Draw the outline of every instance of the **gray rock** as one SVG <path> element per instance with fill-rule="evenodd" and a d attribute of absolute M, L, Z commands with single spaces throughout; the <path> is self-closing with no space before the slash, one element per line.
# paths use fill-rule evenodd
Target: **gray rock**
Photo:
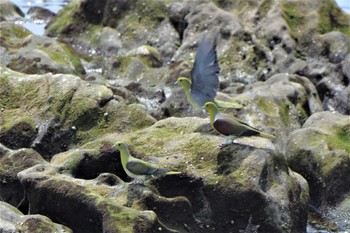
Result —
<path fill-rule="evenodd" d="M 342 71 L 343 75 L 348 79 L 346 79 L 343 81 L 348 84 L 350 83 L 350 55 L 349 53 L 343 61 L 342 64 Z"/>
<path fill-rule="evenodd" d="M 157 232 L 305 232 L 309 199 L 308 184 L 316 218 L 331 216 L 330 220 L 343 225 L 330 224 L 323 227 L 333 231 L 346 229 L 345 216 L 333 217 L 346 208 L 348 193 L 348 127 L 347 115 L 332 114 L 323 110 L 344 114 L 350 114 L 349 55 L 348 18 L 336 5 L 335 1 L 207 1 L 171 1 L 111 0 L 105 1 L 75 0 L 57 14 L 45 33 L 56 38 L 38 37 L 21 27 L 7 22 L 1 22 L 0 132 L 0 152 L 9 168 L 16 167 L 10 177 L 18 176 L 23 186 L 19 185 L 17 177 L 1 195 L 25 212 L 29 208 L 79 232 L 100 231 Z M 190 107 L 182 90 L 174 83 L 179 76 L 189 77 L 199 40 L 208 31 L 216 33 L 218 58 L 221 69 L 218 97 L 238 102 L 246 106 L 241 110 L 228 109 L 224 111 L 259 129 L 278 136 L 273 142 L 257 137 L 224 138 L 212 129 L 205 114 Z M 119 154 L 110 147 L 118 140 L 127 142 L 134 156 L 183 172 L 179 176 L 151 177 L 144 183 L 130 183 L 120 164 Z M 23 147 L 31 147 L 47 160 L 19 168 L 7 158 L 9 154 L 16 153 Z M 72 75 L 52 74 L 47 72 L 84 74 L 81 58 L 88 73 L 80 78 Z M 15 191 L 24 189 L 28 195 L 23 199 L 22 191 L 10 198 Z M 45 75 L 25 75 L 12 70 L 29 73 L 45 73 Z M 285 153 L 287 157 L 290 170 L 285 162 Z"/>
<path fill-rule="evenodd" d="M 83 2 L 77 1 L 70 3 L 71 7 L 57 15 L 56 20 L 48 27 L 47 34 L 51 36 L 62 35 L 61 39 L 72 42 L 79 51 L 90 54 L 92 50 L 96 54 L 108 56 L 122 55 L 143 45 L 149 45 L 157 48 L 160 52 L 164 61 L 169 61 L 176 49 L 176 44 L 179 40 L 177 34 L 168 18 L 168 9 L 162 1 L 149 2 L 135 1 L 119 1 L 112 0 L 97 3 L 90 1 Z M 79 15 L 86 20 L 83 22 L 77 22 L 73 15 Z M 67 14 L 73 22 L 70 25 L 64 24 Z M 88 27 L 89 24 L 94 24 L 94 27 Z M 120 38 L 117 42 L 114 38 Z M 89 31 L 89 36 L 87 36 L 87 30 Z M 83 28 L 87 29 L 85 30 L 80 30 Z"/>
<path fill-rule="evenodd" d="M 5 202 L 0 202 L 0 213 L 1 211 L 0 220 L 0 231 L 5 233 L 20 232 L 36 232 L 59 233 L 72 233 L 73 231 L 67 227 L 53 222 L 48 218 L 42 215 L 23 215 L 19 210 Z"/>
<path fill-rule="evenodd" d="M 101 183 L 101 176 L 95 180 L 86 180 L 71 178 L 65 178 L 68 174 L 63 174 L 59 167 L 47 165 L 37 165 L 18 174 L 26 190 L 26 194 L 28 198 L 31 213 L 41 213 L 46 215 L 53 219 L 63 223 L 68 226 L 75 232 L 118 232 L 122 231 L 129 232 L 155 232 L 162 228 L 162 232 L 178 232 L 169 229 L 158 221 L 156 214 L 152 211 L 144 211 L 123 206 L 127 201 L 129 185 L 123 182 L 109 184 Z"/>
<path fill-rule="evenodd" d="M 71 48 L 66 45 L 59 42 L 55 39 L 42 36 L 37 36 L 32 34 L 27 30 L 16 24 L 9 22 L 1 22 L 1 29 L 0 37 L 2 41 L 1 45 L 6 49 L 5 55 L 6 59 L 1 62 L 12 69 L 21 72 L 31 74 L 42 74 L 50 72 L 57 73 L 62 73 L 81 74 L 85 72 L 79 58 L 74 54 L 72 52 Z"/>
<path fill-rule="evenodd" d="M 25 16 L 24 14 L 19 7 L 10 1 L 9 0 L 5 0 L 0 2 L 0 21 L 10 21 L 23 20 L 24 16 Z"/>
<path fill-rule="evenodd" d="M 49 10 L 45 8 L 37 6 L 33 6 L 35 7 L 30 7 L 27 13 L 30 17 L 30 19 L 34 21 L 36 20 L 43 21 L 43 23 L 47 23 L 51 21 L 52 21 L 56 14 Z"/>
<path fill-rule="evenodd" d="M 25 197 L 25 193 L 23 188 L 20 183 L 17 177 L 17 173 L 28 168 L 33 166 L 37 164 L 46 164 L 45 160 L 37 152 L 32 149 L 11 150 L 7 148 L 0 144 L 0 160 L 1 164 L 0 175 L 0 194 L 1 200 L 19 208 L 24 212 L 28 212 L 28 203 Z"/>
<path fill-rule="evenodd" d="M 331 63 L 338 63 L 344 60 L 345 58 L 349 53 L 349 48 L 350 40 L 343 34 L 339 32 L 331 32 L 323 35 L 323 39 L 326 43 L 325 47 L 329 49 L 329 52 L 328 57 Z"/>
<path fill-rule="evenodd" d="M 346 184 L 350 182 L 350 169 L 348 164 L 350 151 L 349 144 L 349 139 L 350 119 L 348 116 L 327 112 L 320 112 L 312 115 L 305 123 L 302 128 L 291 133 L 288 142 L 286 152 L 288 159 L 288 163 L 291 168 L 302 175 L 308 180 L 310 187 L 310 193 L 312 204 L 318 207 L 332 205 L 342 200 L 345 195 L 349 194 L 349 186 Z"/>
<path fill-rule="evenodd" d="M 225 139 L 212 133 L 212 131 L 207 129 L 208 119 L 189 118 L 170 118 L 159 121 L 151 127 L 126 134 L 114 134 L 99 138 L 77 149 L 55 155 L 49 164 L 40 164 L 20 172 L 18 176 L 25 188 L 31 212 L 44 214 L 54 220 L 58 219 L 75 231 L 80 232 L 106 231 L 117 232 L 122 225 L 132 232 L 155 231 L 160 228 L 166 232 L 231 232 L 259 225 L 259 229 L 266 231 L 284 232 L 286 230 L 298 232 L 305 230 L 308 201 L 308 185 L 301 176 L 289 170 L 282 154 L 277 154 L 273 145 L 268 139 L 243 137 L 235 140 L 233 144 L 222 149 L 218 147 Z M 118 153 L 110 148 L 114 142 L 121 140 L 129 145 L 131 153 L 135 156 L 174 170 L 183 172 L 181 174 L 154 178 L 150 177 L 143 183 L 134 182 L 130 183 L 120 165 Z"/>

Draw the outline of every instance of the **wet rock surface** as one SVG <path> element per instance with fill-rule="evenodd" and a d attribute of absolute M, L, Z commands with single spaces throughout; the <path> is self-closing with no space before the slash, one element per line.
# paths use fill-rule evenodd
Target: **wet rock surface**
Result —
<path fill-rule="evenodd" d="M 301 232 L 323 230 L 342 232 L 350 228 L 349 204 L 350 150 L 350 93 L 349 16 L 337 8 L 334 1 L 211 1 L 73 0 L 55 15 L 43 8 L 33 8 L 27 13 L 31 18 L 48 23 L 45 36 L 34 35 L 16 22 L 26 16 L 10 1 L 0 3 L 1 20 L 0 25 L 0 209 L 0 231 L 9 232 L 201 232 Z M 240 102 L 245 108 L 223 110 L 260 130 L 275 135 L 275 140 L 253 137 L 224 137 L 213 130 L 205 113 L 194 109 L 187 102 L 184 92 L 174 83 L 180 75 L 191 79 L 191 72 L 198 43 L 202 35 L 216 31 L 218 61 L 221 69 L 218 96 L 223 99 Z M 182 173 L 175 175 L 148 177 L 145 181 L 133 180 L 127 176 L 121 165 L 119 152 L 111 147 L 117 141 L 126 142 L 133 156 Z"/>

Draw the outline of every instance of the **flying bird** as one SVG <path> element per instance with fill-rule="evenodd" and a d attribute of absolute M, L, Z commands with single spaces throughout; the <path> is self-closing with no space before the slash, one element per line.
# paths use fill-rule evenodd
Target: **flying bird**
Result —
<path fill-rule="evenodd" d="M 275 139 L 275 136 L 270 134 L 265 133 L 251 126 L 230 115 L 220 112 L 216 104 L 212 102 L 207 102 L 203 107 L 209 114 L 210 122 L 213 128 L 220 133 L 227 136 L 231 135 L 240 136 L 253 136 L 253 135 L 271 139 Z"/>
<path fill-rule="evenodd" d="M 155 164 L 150 163 L 133 157 L 130 153 L 126 144 L 121 142 L 116 142 L 118 143 L 115 143 L 114 147 L 120 151 L 122 166 L 127 175 L 132 178 L 136 178 L 147 175 L 151 175 L 155 176 L 166 175 L 180 174 L 180 172 L 178 172 L 170 171 L 170 169 L 164 168 L 160 168 Z"/>
<path fill-rule="evenodd" d="M 178 77 L 177 82 L 184 90 L 188 101 L 193 107 L 201 109 L 206 102 L 212 102 L 216 103 L 219 108 L 242 108 L 242 105 L 234 102 L 230 102 L 222 101 L 215 99 L 217 92 L 219 84 L 219 78 L 220 68 L 218 64 L 216 49 L 216 39 L 212 35 L 206 34 L 201 40 L 198 47 L 196 55 L 195 60 L 191 73 L 192 81 L 184 77 Z"/>

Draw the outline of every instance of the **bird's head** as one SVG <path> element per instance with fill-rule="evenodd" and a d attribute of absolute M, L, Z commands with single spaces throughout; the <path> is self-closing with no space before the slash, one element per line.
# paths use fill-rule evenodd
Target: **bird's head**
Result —
<path fill-rule="evenodd" d="M 209 113 L 213 112 L 218 110 L 218 108 L 215 103 L 211 102 L 206 102 L 204 106 L 202 108 L 208 112 Z"/>
<path fill-rule="evenodd" d="M 189 91 L 191 88 L 191 81 L 188 79 L 184 77 L 179 77 L 177 80 L 178 85 L 184 89 L 185 91 Z"/>
<path fill-rule="evenodd" d="M 114 146 L 117 150 L 122 151 L 127 150 L 127 145 L 124 143 L 120 142 L 116 142 L 114 145 Z"/>

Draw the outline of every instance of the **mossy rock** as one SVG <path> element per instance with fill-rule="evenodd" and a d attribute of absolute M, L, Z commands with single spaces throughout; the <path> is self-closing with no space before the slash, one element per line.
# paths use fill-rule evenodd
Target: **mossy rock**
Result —
<path fill-rule="evenodd" d="M 350 15 L 341 10 L 337 4 L 334 0 L 327 0 L 321 6 L 318 11 L 319 15 L 319 32 L 320 34 L 324 34 L 333 31 L 337 31 L 341 32 L 345 35 L 350 39 L 350 31 L 349 27 L 350 27 L 349 19 Z"/>
<path fill-rule="evenodd" d="M 16 148 L 23 146 L 28 147 L 33 143 L 39 146 L 47 145 L 48 147 L 39 149 L 43 155 L 52 155 L 66 149 L 71 145 L 76 144 L 83 144 L 102 135 L 115 132 L 128 132 L 146 127 L 151 125 L 155 122 L 154 118 L 147 114 L 143 106 L 135 104 L 131 105 L 114 100 L 112 91 L 105 86 L 88 83 L 75 76 L 69 75 L 25 75 L 14 72 L 6 68 L 2 67 L 2 75 L 0 79 L 2 86 L 0 90 L 0 105 L 2 109 L 2 115 L 1 136 L 4 143 L 7 134 L 4 132 L 12 132 L 16 123 L 29 122 L 25 125 L 31 128 L 29 141 L 17 137 L 24 142 L 18 142 Z M 22 112 L 27 113 L 20 117 L 13 118 L 14 114 Z M 24 134 L 24 130 L 19 130 L 18 135 Z M 4 145 L 10 146 L 9 142 Z M 60 145 L 56 148 L 55 144 Z"/>
<path fill-rule="evenodd" d="M 288 163 L 291 168 L 304 176 L 310 184 L 310 193 L 313 204 L 319 206 L 336 203 L 342 200 L 343 196 L 350 191 L 345 184 L 349 181 L 350 167 L 349 162 L 350 150 L 349 143 L 350 133 L 349 135 L 350 122 L 348 117 L 343 115 L 326 112 L 321 112 L 312 115 L 305 123 L 302 129 L 297 130 L 290 135 L 287 147 Z M 334 188 L 338 190 L 336 193 L 333 192 Z"/>
<path fill-rule="evenodd" d="M 316 5 L 311 4 L 311 2 L 304 2 L 304 3 L 289 1 L 284 1 L 282 8 L 284 13 L 284 17 L 291 31 L 291 35 L 298 39 L 303 40 L 301 37 L 305 36 L 307 32 L 308 33 L 315 34 L 315 33 L 324 34 L 333 31 L 337 31 L 341 32 L 350 38 L 348 14 L 344 12 L 339 8 L 334 0 L 327 0 L 320 3 Z"/>
<path fill-rule="evenodd" d="M 219 147 L 226 140 L 211 131 L 208 120 L 199 118 L 176 118 L 172 117 L 159 121 L 150 127 L 125 134 L 112 134 L 88 143 L 80 148 L 84 150 L 104 147 L 104 145 L 111 145 L 117 141 L 122 141 L 128 144 L 131 152 L 134 156 L 157 164 L 175 171 L 181 171 L 182 176 L 168 176 L 151 181 L 165 197 L 184 196 L 190 200 L 195 216 L 201 220 L 210 218 L 212 222 L 209 225 L 208 232 L 220 231 L 225 232 L 228 226 L 232 228 L 229 218 L 221 219 L 222 213 L 230 208 L 227 200 L 236 203 L 234 208 L 242 209 L 244 217 L 233 217 L 242 224 L 249 220 L 249 208 L 256 209 L 255 205 L 271 194 L 283 199 L 288 196 L 286 190 L 294 190 L 300 183 L 301 177 L 297 175 L 288 178 L 288 182 L 283 184 L 278 181 L 279 178 L 273 178 L 276 171 L 279 175 L 288 177 L 288 169 L 282 155 L 273 155 L 274 146 L 265 139 L 259 138 L 243 138 L 225 149 Z M 306 219 L 308 197 L 307 192 L 307 185 L 304 181 L 302 189 L 292 195 L 299 196 L 295 200 L 296 210 Z M 278 220 L 270 219 L 264 222 L 265 229 L 281 231 L 279 227 L 271 227 L 279 225 Z M 239 204 L 238 199 L 245 197 L 256 197 L 256 202 L 249 205 Z M 201 194 L 195 198 L 187 188 L 187 182 L 192 182 L 196 192 Z M 302 229 L 303 225 L 294 226 L 295 217 L 289 219 L 285 227 Z M 216 200 L 217 195 L 221 195 L 224 204 L 219 204 Z M 210 203 L 211 210 L 206 209 L 206 202 Z M 266 178 L 257 178 L 262 174 L 266 174 Z M 170 220 L 163 219 L 163 223 L 167 224 Z M 279 203 L 278 198 L 273 201 Z M 233 216 L 228 214 L 223 216 Z"/>
<path fill-rule="evenodd" d="M 105 231 L 112 232 L 154 232 L 159 229 L 163 229 L 163 231 L 168 233 L 177 232 L 167 229 L 157 218 L 156 214 L 152 211 L 144 211 L 133 208 L 127 207 L 129 189 L 129 185 L 120 180 L 116 183 L 107 183 L 103 180 L 107 177 L 113 177 L 113 174 L 105 174 L 100 176 L 93 180 L 85 180 L 73 178 L 64 174 L 60 174 L 58 166 L 42 165 L 38 165 L 19 173 L 20 180 L 26 188 L 27 195 L 31 208 L 31 212 L 44 214 L 54 220 L 56 219 L 68 226 L 75 232 L 100 232 Z M 58 203 L 60 207 L 57 208 Z"/>
<path fill-rule="evenodd" d="M 55 232 L 64 233 L 62 232 L 72 233 L 73 231 L 67 227 L 57 223 L 52 222 L 50 219 L 45 216 L 37 214 L 35 215 L 31 214 L 29 215 L 25 215 L 20 211 L 13 206 L 5 202 L 0 201 L 0 207 L 2 224 L 2 230 L 6 232 L 16 231 L 19 232 Z"/>
<path fill-rule="evenodd" d="M 50 24 L 47 30 L 47 35 L 52 36 L 58 36 L 65 40 L 68 36 L 74 39 L 74 43 L 79 44 L 87 48 L 84 53 L 94 49 L 98 53 L 103 53 L 113 56 L 113 51 L 107 51 L 106 44 L 103 43 L 104 38 L 100 38 L 101 33 L 107 28 L 114 31 L 118 34 L 124 35 L 120 37 L 121 41 L 114 52 L 114 54 L 118 52 L 119 48 L 127 51 L 142 45 L 145 41 L 144 34 L 145 30 L 151 32 L 160 26 L 161 22 L 165 20 L 168 16 L 168 10 L 163 1 L 153 1 L 149 2 L 139 1 L 123 1 L 119 2 L 111 1 L 106 1 L 100 2 L 75 0 L 71 2 L 57 14 L 54 22 Z"/>
<path fill-rule="evenodd" d="M 42 36 L 37 36 L 32 34 L 21 26 L 8 22 L 1 22 L 1 37 L 2 44 L 7 50 L 5 54 L 7 55 L 7 59 L 1 62 L 7 66 L 14 70 L 30 74 L 43 74 L 48 72 L 59 73 L 81 74 L 85 72 L 79 58 L 68 45 L 61 43 L 54 39 Z"/>
<path fill-rule="evenodd" d="M 15 109 L 7 110 L 4 109 L 2 112 L 2 120 L 0 120 L 0 142 L 8 147 L 12 149 L 18 149 L 26 147 L 30 147 L 32 143 L 36 136 L 36 121 L 27 113 L 19 109 Z"/>
<path fill-rule="evenodd" d="M 23 18 L 25 15 L 18 6 L 17 6 L 10 1 L 6 0 L 0 2 L 0 21 L 7 21 L 12 20 L 23 19 Z"/>
<path fill-rule="evenodd" d="M 49 36 L 56 36 L 61 33 L 68 32 L 69 32 L 68 28 L 72 28 L 77 21 L 73 19 L 78 18 L 80 17 L 77 13 L 77 10 L 78 12 L 80 6 L 81 0 L 74 0 L 69 3 L 66 7 L 59 11 L 56 17 L 55 21 L 52 22 L 49 26 L 46 33 Z"/>
<path fill-rule="evenodd" d="M 0 160 L 1 164 L 0 169 L 0 180 L 2 181 L 0 184 L 0 193 L 2 200 L 12 205 L 16 206 L 25 212 L 28 210 L 28 206 L 26 206 L 23 194 L 24 191 L 17 177 L 18 172 L 22 171 L 38 164 L 43 164 L 47 162 L 41 157 L 41 155 L 32 149 L 26 149 L 12 150 L 7 148 L 0 144 Z"/>

